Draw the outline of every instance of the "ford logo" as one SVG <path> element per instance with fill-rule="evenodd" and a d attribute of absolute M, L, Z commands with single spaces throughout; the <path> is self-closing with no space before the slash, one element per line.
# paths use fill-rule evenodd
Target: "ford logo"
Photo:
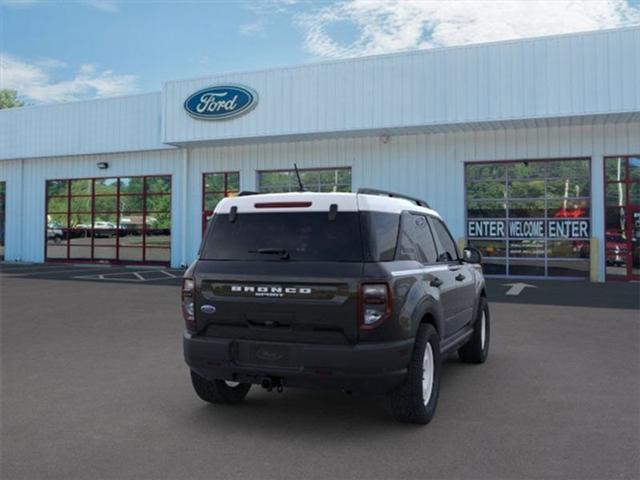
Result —
<path fill-rule="evenodd" d="M 216 306 L 206 304 L 201 306 L 201 311 L 206 314 L 212 314 L 216 312 Z"/>
<path fill-rule="evenodd" d="M 269 350 L 263 349 L 259 349 L 255 354 L 258 359 L 269 362 L 276 362 L 283 359 L 284 355 L 276 351 Z"/>
<path fill-rule="evenodd" d="M 184 103 L 184 107 L 188 114 L 195 118 L 209 120 L 220 120 L 232 118 L 246 113 L 256 106 L 258 99 L 257 93 L 251 89 L 247 87 L 235 85 L 226 85 L 222 86 L 213 86 L 198 91 L 188 97 Z"/>

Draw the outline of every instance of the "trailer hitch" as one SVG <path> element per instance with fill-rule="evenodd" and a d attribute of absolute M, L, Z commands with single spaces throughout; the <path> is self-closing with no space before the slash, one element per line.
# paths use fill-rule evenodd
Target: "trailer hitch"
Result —
<path fill-rule="evenodd" d="M 284 386 L 281 378 L 273 377 L 264 377 L 261 382 L 261 386 L 269 392 L 271 392 L 274 388 L 279 394 L 283 391 Z"/>

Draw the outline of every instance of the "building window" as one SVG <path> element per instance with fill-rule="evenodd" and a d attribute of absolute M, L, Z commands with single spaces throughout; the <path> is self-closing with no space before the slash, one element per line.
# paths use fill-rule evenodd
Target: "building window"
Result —
<path fill-rule="evenodd" d="M 203 234 L 206 227 L 207 222 L 211 217 L 216 206 L 220 200 L 226 197 L 232 197 L 239 193 L 240 184 L 239 180 L 240 176 L 239 172 L 218 172 L 214 173 L 203 173 L 203 195 L 202 218 L 202 228 Z"/>
<path fill-rule="evenodd" d="M 46 260 L 74 260 L 82 261 L 168 264 L 170 260 L 171 212 L 171 176 L 141 176 L 129 177 L 54 180 L 46 181 Z"/>
<path fill-rule="evenodd" d="M 301 180 L 304 186 L 305 190 L 317 192 L 350 192 L 352 179 L 351 168 L 329 168 L 325 169 L 300 169 L 299 171 Z M 265 193 L 294 192 L 299 190 L 298 180 L 294 170 L 280 170 L 276 171 L 262 171 L 258 172 L 258 187 L 260 192 Z"/>
<path fill-rule="evenodd" d="M 6 182 L 0 182 L 0 260 L 4 260 L 5 252 L 5 216 L 6 186 Z"/>
<path fill-rule="evenodd" d="M 484 270 L 486 274 L 519 276 L 589 277 L 589 250 L 591 206 L 590 159 L 568 159 L 548 161 L 535 160 L 511 162 L 479 163 L 467 163 L 465 170 L 466 206 L 466 236 L 469 243 L 480 249 L 484 257 Z"/>
<path fill-rule="evenodd" d="M 606 270 L 607 279 L 634 280 L 640 280 L 640 156 L 606 157 L 604 161 L 605 193 L 605 248 Z"/>

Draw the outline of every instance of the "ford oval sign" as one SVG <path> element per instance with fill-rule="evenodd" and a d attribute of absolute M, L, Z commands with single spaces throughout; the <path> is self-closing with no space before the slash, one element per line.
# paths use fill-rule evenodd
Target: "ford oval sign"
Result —
<path fill-rule="evenodd" d="M 256 92 L 249 88 L 237 85 L 223 85 L 221 86 L 214 86 L 203 89 L 189 96 L 184 103 L 184 107 L 188 114 L 195 118 L 207 120 L 220 120 L 232 118 L 246 113 L 256 106 L 258 99 Z"/>

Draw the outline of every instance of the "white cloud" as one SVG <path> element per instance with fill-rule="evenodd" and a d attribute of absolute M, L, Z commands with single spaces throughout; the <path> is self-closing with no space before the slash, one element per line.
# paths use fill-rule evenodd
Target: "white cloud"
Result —
<path fill-rule="evenodd" d="M 244 36 L 263 36 L 265 32 L 264 33 L 264 28 L 265 24 L 264 20 L 258 20 L 253 22 L 240 25 L 238 29 L 239 33 Z"/>
<path fill-rule="evenodd" d="M 137 77 L 133 75 L 119 75 L 110 70 L 99 70 L 95 65 L 89 64 L 83 65 L 67 79 L 59 80 L 54 80 L 51 75 L 51 69 L 63 67 L 64 63 L 50 59 L 33 63 L 29 63 L 5 53 L 0 53 L 0 89 L 14 89 L 18 91 L 19 95 L 30 101 L 37 103 L 46 103 L 70 101 L 89 98 L 97 98 L 123 95 L 136 92 Z"/>
<path fill-rule="evenodd" d="M 119 6 L 117 2 L 113 0 L 83 0 L 83 3 L 91 7 L 95 8 L 104 12 L 114 13 L 119 11 Z"/>
<path fill-rule="evenodd" d="M 43 58 L 34 62 L 35 65 L 42 68 L 47 69 L 64 68 L 68 66 L 65 62 L 55 59 L 47 58 Z"/>
<path fill-rule="evenodd" d="M 384 53 L 411 49 L 458 45 L 617 27 L 640 24 L 640 6 L 631 6 L 627 0 L 532 0 L 526 1 L 492 0 L 430 1 L 400 0 L 348 0 L 323 7 L 316 11 L 298 16 L 298 22 L 305 30 L 305 48 L 319 57 L 349 57 Z M 356 37 L 351 41 L 342 41 L 330 31 L 344 23 L 355 29 Z"/>
<path fill-rule="evenodd" d="M 290 8 L 300 3 L 300 0 L 248 0 L 242 4 L 243 7 L 254 12 L 254 13 L 262 15 L 284 13 L 288 12 Z"/>

